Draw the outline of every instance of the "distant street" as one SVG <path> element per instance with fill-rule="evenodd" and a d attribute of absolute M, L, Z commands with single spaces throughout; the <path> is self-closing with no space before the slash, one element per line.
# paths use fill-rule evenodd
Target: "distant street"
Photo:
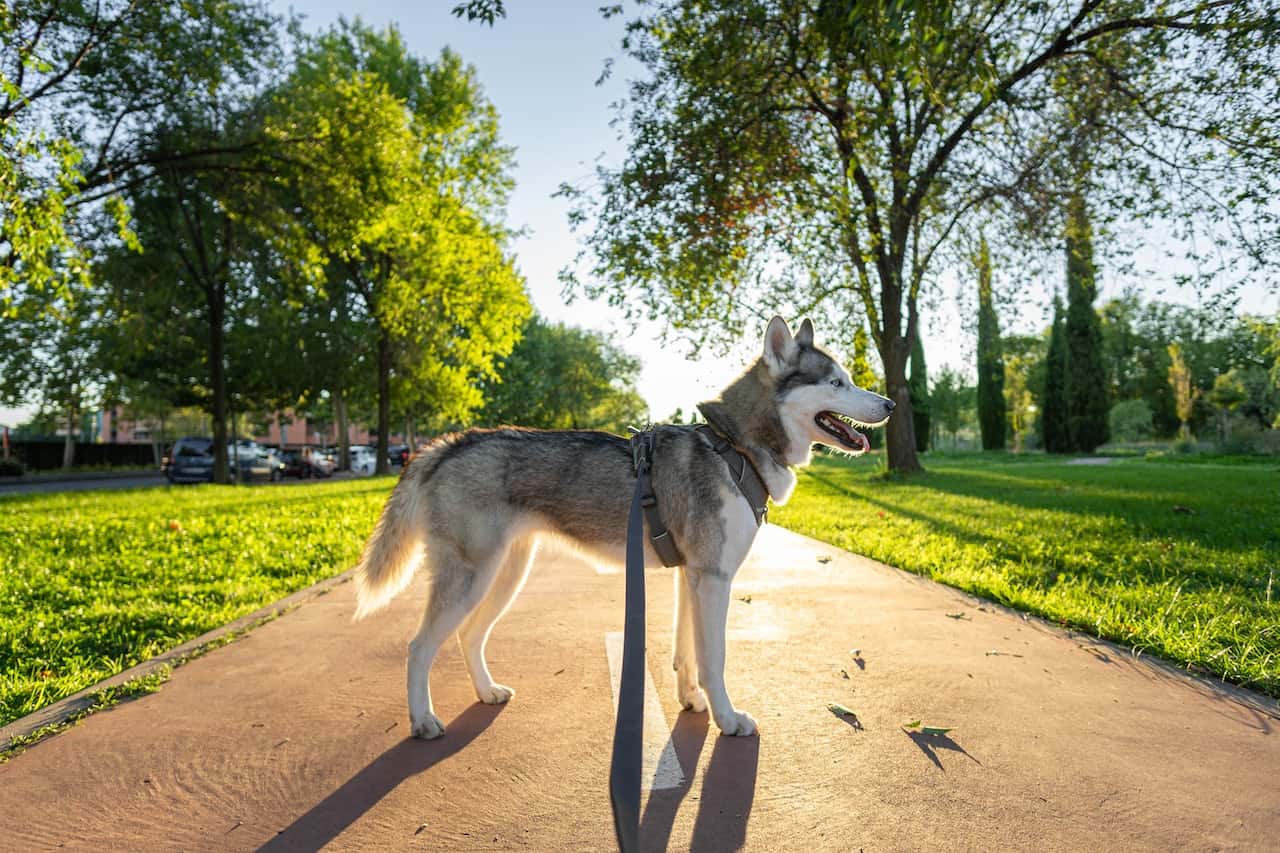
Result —
<path fill-rule="evenodd" d="M 0 496 L 12 494 L 61 492 L 152 487 L 169 485 L 160 473 L 139 472 L 136 476 L 106 477 L 62 480 L 26 481 L 6 481 L 0 477 Z M 301 480 L 290 478 L 279 481 L 275 484 L 263 482 L 249 484 L 255 486 L 328 482 L 332 479 L 347 479 L 362 476 L 348 472 L 339 472 L 328 478 Z M 399 466 L 392 466 L 391 473 L 399 473 Z"/>

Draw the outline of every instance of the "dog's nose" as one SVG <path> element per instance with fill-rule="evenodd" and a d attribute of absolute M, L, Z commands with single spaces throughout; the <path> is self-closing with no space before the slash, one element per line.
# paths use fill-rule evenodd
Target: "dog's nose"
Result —
<path fill-rule="evenodd" d="M 896 404 L 893 400 L 887 399 L 885 401 L 885 405 L 888 412 L 892 412 L 896 408 Z"/>

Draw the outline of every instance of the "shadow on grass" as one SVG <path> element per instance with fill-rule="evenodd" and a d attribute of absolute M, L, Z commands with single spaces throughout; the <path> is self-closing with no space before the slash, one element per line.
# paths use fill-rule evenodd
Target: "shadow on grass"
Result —
<path fill-rule="evenodd" d="M 319 850 L 328 844 L 404 781 L 425 771 L 462 750 L 488 728 L 506 706 L 478 704 L 469 707 L 447 725 L 447 734 L 444 738 L 428 741 L 407 738 L 387 751 L 279 833 L 276 837 L 259 848 L 259 853 L 278 853 Z"/>

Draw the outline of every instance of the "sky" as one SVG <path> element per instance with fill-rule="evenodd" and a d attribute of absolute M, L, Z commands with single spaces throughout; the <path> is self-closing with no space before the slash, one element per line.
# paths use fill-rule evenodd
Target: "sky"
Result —
<path fill-rule="evenodd" d="M 602 0 L 507 0 L 508 16 L 493 27 L 454 18 L 449 11 L 458 0 L 365 3 L 330 0 L 273 0 L 277 12 L 302 14 L 306 30 L 324 29 L 343 15 L 380 27 L 395 22 L 411 52 L 432 59 L 447 45 L 474 67 L 488 97 L 498 109 L 503 141 L 516 148 L 515 188 L 509 206 L 509 224 L 527 231 L 513 246 L 536 310 L 551 320 L 607 332 L 643 364 L 638 387 L 656 421 L 667 419 L 678 406 L 688 413 L 697 402 L 713 397 L 759 352 L 758 340 L 739 341 L 723 359 L 706 353 L 692 360 L 679 342 L 662 342 L 660 325 L 627 323 L 618 310 L 579 298 L 567 305 L 556 274 L 572 260 L 580 247 L 568 226 L 568 202 L 552 197 L 561 182 L 579 184 L 593 175 L 596 163 L 619 164 L 626 149 L 609 123 L 614 114 L 610 105 L 626 96 L 626 77 L 638 70 L 619 55 L 625 17 L 604 20 L 598 12 Z M 957 298 L 963 276 L 944 269 L 937 290 L 922 307 L 929 371 L 948 365 L 972 376 L 974 351 L 973 327 L 959 319 L 971 312 L 973 299 Z M 1006 307 L 1002 319 L 1005 333 L 1032 333 L 1045 327 L 1049 282 L 1030 287 L 1025 298 Z M 1280 295 L 1246 289 L 1240 308 L 1257 314 L 1280 312 Z M 1103 268 L 1100 289 L 1104 300 L 1132 281 L 1109 277 Z M 1158 298 L 1195 303 L 1195 294 L 1165 289 Z M 618 59 L 613 76 L 602 85 L 595 85 L 607 58 Z M 0 424 L 24 421 L 26 411 L 0 409 Z M 1155 297 L 1160 280 L 1140 282 L 1145 292 Z M 1145 253 L 1156 267 L 1167 263 L 1154 248 Z M 1149 237 L 1158 243 L 1159 231 L 1151 231 Z"/>

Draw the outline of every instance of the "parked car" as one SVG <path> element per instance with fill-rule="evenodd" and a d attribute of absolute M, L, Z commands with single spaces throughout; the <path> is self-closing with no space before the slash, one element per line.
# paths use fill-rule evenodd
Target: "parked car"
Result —
<path fill-rule="evenodd" d="M 228 444 L 227 453 L 229 467 L 238 468 L 238 479 L 243 482 L 256 481 L 275 481 L 278 477 L 278 470 L 265 448 L 250 439 L 239 439 Z"/>
<path fill-rule="evenodd" d="M 313 450 L 310 457 L 312 467 L 316 476 L 327 477 L 331 476 L 337 468 L 337 463 L 334 451 L 329 451 Z"/>
<path fill-rule="evenodd" d="M 349 448 L 350 462 L 350 467 L 353 472 L 364 474 L 372 474 L 376 469 L 376 449 L 366 445 L 356 445 Z"/>
<path fill-rule="evenodd" d="M 189 483 L 212 482 L 214 462 L 212 438 L 204 437 L 184 437 L 175 442 L 168 457 L 168 462 L 165 474 L 170 483 Z"/>
<path fill-rule="evenodd" d="M 389 461 L 392 465 L 402 467 L 407 464 L 411 454 L 409 446 L 404 444 L 392 445 L 388 448 Z"/>

